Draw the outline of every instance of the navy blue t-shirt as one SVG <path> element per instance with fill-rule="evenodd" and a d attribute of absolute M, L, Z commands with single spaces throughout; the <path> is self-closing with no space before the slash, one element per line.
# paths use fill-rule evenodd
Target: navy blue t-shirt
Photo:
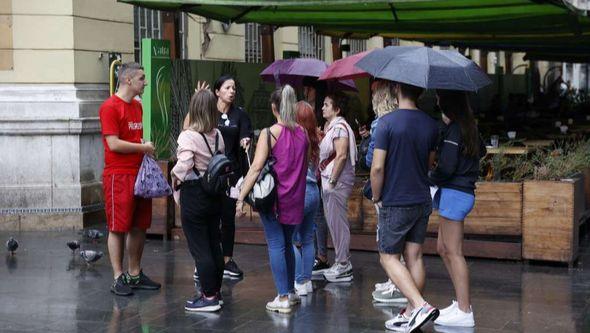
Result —
<path fill-rule="evenodd" d="M 426 203 L 431 201 L 428 176 L 430 152 L 434 151 L 438 141 L 438 129 L 437 122 L 425 113 L 419 110 L 399 109 L 380 118 L 375 135 L 375 149 L 387 150 L 384 172 L 384 182 L 381 199 L 384 206 L 408 206 Z"/>

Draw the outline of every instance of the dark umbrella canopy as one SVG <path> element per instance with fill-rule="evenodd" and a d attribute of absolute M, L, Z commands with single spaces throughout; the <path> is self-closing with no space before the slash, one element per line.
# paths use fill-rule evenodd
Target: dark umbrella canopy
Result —
<path fill-rule="evenodd" d="M 435 50 L 429 47 L 409 46 L 391 46 L 386 48 L 373 51 L 356 63 L 357 67 L 377 78 L 400 82 L 428 89 L 443 89 L 469 91 L 476 91 L 492 82 L 483 71 L 472 61 L 466 58 L 457 52 L 445 50 Z"/>

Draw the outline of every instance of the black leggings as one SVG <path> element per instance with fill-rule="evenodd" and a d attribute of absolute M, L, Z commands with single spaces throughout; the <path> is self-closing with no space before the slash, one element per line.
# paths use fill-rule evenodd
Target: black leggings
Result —
<path fill-rule="evenodd" d="M 221 221 L 221 241 L 223 253 L 224 257 L 232 257 L 233 255 L 235 236 L 235 226 L 236 204 L 236 200 L 228 197 L 229 196 L 223 196 L 222 200 Z"/>
<path fill-rule="evenodd" d="M 199 181 L 194 181 L 189 184 L 183 184 L 180 194 L 180 200 L 182 227 L 188 244 L 189 250 L 194 260 L 198 271 L 203 293 L 209 297 L 216 295 L 220 290 L 223 277 L 224 264 L 219 225 L 221 209 L 220 201 L 220 197 L 212 197 L 204 192 Z"/>

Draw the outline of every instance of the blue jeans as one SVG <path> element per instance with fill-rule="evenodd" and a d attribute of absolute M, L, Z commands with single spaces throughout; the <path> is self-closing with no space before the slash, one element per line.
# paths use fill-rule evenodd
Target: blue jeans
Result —
<path fill-rule="evenodd" d="M 274 214 L 259 214 L 262 221 L 267 242 L 271 269 L 278 294 L 282 296 L 288 295 L 294 289 L 295 263 L 292 241 L 295 225 L 290 225 L 280 224 Z"/>
<path fill-rule="evenodd" d="M 315 246 L 316 256 L 321 256 L 327 258 L 328 254 L 327 249 L 327 238 L 329 233 L 327 223 L 324 215 L 323 204 L 320 196 L 319 210 L 318 209 L 314 218 L 315 230 Z"/>
<path fill-rule="evenodd" d="M 319 208 L 320 198 L 318 186 L 314 183 L 308 182 L 306 186 L 304 214 L 303 222 L 295 228 L 294 238 L 295 268 L 295 282 L 301 284 L 311 279 L 314 260 L 314 227 L 315 225 L 314 220 Z"/>

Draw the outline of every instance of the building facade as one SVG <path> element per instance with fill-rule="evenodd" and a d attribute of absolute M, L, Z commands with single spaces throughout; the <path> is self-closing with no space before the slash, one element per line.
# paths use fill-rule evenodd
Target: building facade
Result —
<path fill-rule="evenodd" d="M 94 221 L 103 219 L 102 200 L 102 185 L 103 152 L 98 115 L 98 107 L 108 96 L 108 71 L 110 55 L 119 55 L 124 62 L 138 60 L 141 37 L 162 38 L 162 16 L 160 12 L 136 8 L 110 0 L 0 0 L 0 230 L 38 230 L 80 228 Z M 260 26 L 253 24 L 226 24 L 193 15 L 182 14 L 179 20 L 179 57 L 187 59 L 261 62 Z M 319 58 L 329 63 L 333 61 L 331 38 L 315 34 L 312 28 L 287 27 L 274 30 L 274 59 L 281 59 L 286 51 Z M 383 38 L 377 37 L 364 41 L 342 40 L 351 47 L 343 56 L 383 46 Z M 496 68 L 497 60 L 488 55 L 489 68 Z M 472 53 L 473 59 L 479 59 L 478 55 Z M 522 59 L 522 55 L 513 54 L 518 59 Z"/>
<path fill-rule="evenodd" d="M 113 1 L 75 0 L 0 0 L 0 155 L 0 229 L 23 230 L 78 228 L 102 212 L 101 176 L 103 163 L 102 145 L 97 110 L 108 94 L 108 52 L 118 52 L 126 62 L 133 59 L 133 11 L 131 7 Z"/>

